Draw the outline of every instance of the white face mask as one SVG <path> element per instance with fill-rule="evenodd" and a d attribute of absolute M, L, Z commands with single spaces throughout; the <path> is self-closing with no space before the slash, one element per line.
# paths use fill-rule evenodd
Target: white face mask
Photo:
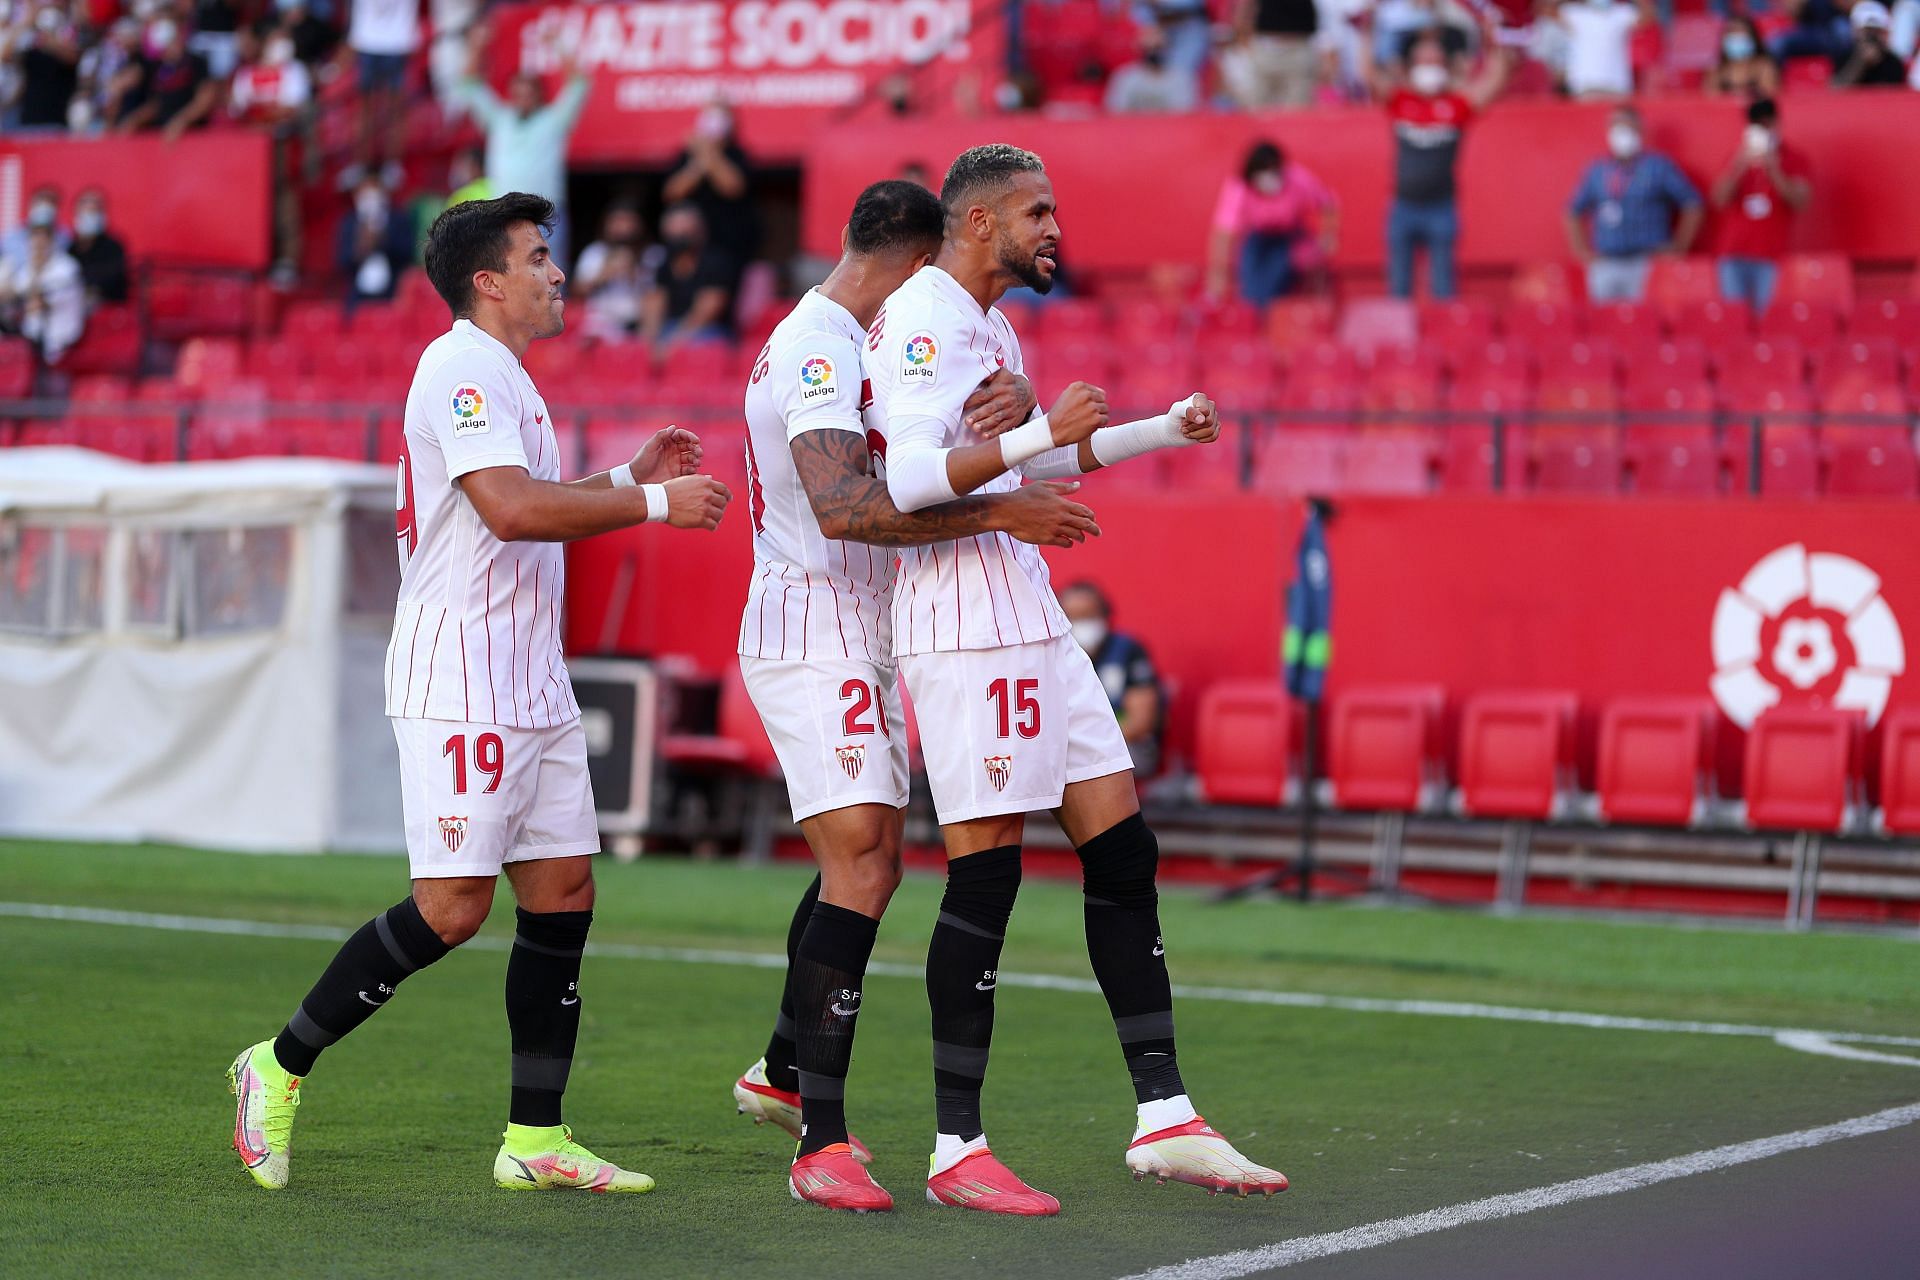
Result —
<path fill-rule="evenodd" d="M 77 234 L 88 237 L 100 235 L 105 230 L 106 222 L 104 213 L 97 209 L 87 209 L 77 213 L 74 222 L 74 229 Z"/>
<path fill-rule="evenodd" d="M 381 219 L 387 210 L 387 200 L 384 194 L 376 190 L 369 189 L 359 192 L 355 198 L 356 211 L 363 222 L 371 222 Z"/>
<path fill-rule="evenodd" d="M 1095 618 L 1076 621 L 1071 624 L 1071 634 L 1082 649 L 1090 655 L 1096 653 L 1110 632 L 1106 620 Z"/>
<path fill-rule="evenodd" d="M 1443 91 L 1448 85 L 1450 77 L 1445 67 L 1435 63 L 1422 63 L 1412 67 L 1408 75 L 1408 82 L 1413 91 L 1424 96 L 1434 96 Z"/>
<path fill-rule="evenodd" d="M 1614 156 L 1624 160 L 1637 155 L 1641 149 L 1641 137 L 1638 130 L 1627 124 L 1616 124 L 1609 127 L 1607 138 L 1609 149 Z"/>
<path fill-rule="evenodd" d="M 1255 189 L 1266 195 L 1275 195 L 1282 189 L 1283 179 L 1280 171 L 1268 170 L 1255 175 L 1253 182 Z"/>
<path fill-rule="evenodd" d="M 1744 147 L 1749 154 L 1757 157 L 1766 155 L 1773 150 L 1773 136 L 1767 126 L 1759 124 L 1749 124 L 1744 131 L 1743 136 Z"/>
<path fill-rule="evenodd" d="M 27 222 L 30 227 L 53 227 L 57 220 L 57 205 L 43 201 L 35 201 L 30 208 Z"/>
<path fill-rule="evenodd" d="M 291 39 L 277 38 L 265 46 L 263 58 L 266 64 L 272 66 L 280 66 L 291 62 L 294 58 L 295 48 Z"/>

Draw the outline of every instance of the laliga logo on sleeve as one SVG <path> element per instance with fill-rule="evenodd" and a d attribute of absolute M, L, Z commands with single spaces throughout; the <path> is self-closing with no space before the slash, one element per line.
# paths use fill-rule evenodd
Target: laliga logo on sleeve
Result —
<path fill-rule="evenodd" d="M 1860 562 L 1832 553 L 1808 553 L 1803 544 L 1792 544 L 1767 554 L 1748 571 L 1737 587 L 1722 590 L 1712 620 L 1712 650 L 1716 671 L 1709 682 L 1714 698 L 1729 720 L 1748 729 L 1764 711 L 1783 702 L 1863 711 L 1870 726 L 1878 721 L 1888 702 L 1893 678 L 1905 673 L 1904 643 L 1898 621 L 1880 593 L 1880 577 Z"/>
<path fill-rule="evenodd" d="M 937 369 L 937 345 L 932 334 L 926 331 L 920 331 L 911 335 L 906 342 L 903 351 L 902 377 L 906 379 L 922 379 L 931 381 L 935 378 Z"/>
<path fill-rule="evenodd" d="M 450 402 L 454 435 L 458 437 L 467 435 L 487 433 L 491 428 L 485 415 L 486 403 L 482 391 L 474 384 L 460 384 L 452 393 Z"/>
<path fill-rule="evenodd" d="M 838 388 L 836 373 L 832 362 L 822 354 L 812 354 L 801 365 L 799 375 L 801 401 L 807 402 L 837 398 Z"/>

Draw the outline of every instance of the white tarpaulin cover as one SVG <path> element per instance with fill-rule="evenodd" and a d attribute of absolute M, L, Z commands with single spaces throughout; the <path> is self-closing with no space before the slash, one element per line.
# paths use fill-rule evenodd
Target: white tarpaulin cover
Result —
<path fill-rule="evenodd" d="M 244 849 L 400 848 L 402 840 L 394 740 L 383 714 L 381 677 L 398 573 L 393 541 L 393 474 L 382 467 L 301 458 L 147 466 L 77 449 L 0 449 L 0 833 L 102 839 L 148 839 Z"/>

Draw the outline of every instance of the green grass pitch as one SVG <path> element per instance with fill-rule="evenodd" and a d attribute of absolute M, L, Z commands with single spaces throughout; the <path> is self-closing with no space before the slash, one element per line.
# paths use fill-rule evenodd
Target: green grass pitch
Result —
<path fill-rule="evenodd" d="M 783 1173 L 791 1144 L 734 1114 L 728 1085 L 762 1048 L 777 998 L 777 973 L 748 965 L 589 954 L 568 1119 L 594 1151 L 660 1180 L 649 1197 L 504 1194 L 488 1178 L 505 1111 L 506 1045 L 499 950 L 465 950 L 409 981 L 389 1009 L 325 1056 L 305 1089 L 288 1192 L 256 1190 L 228 1149 L 232 1116 L 223 1070 L 237 1050 L 276 1031 L 334 949 L 326 940 L 231 936 L 0 916 L 0 1114 L 11 1159 L 0 1207 L 0 1274 L 70 1276 L 836 1275 L 1122 1276 L 1151 1266 L 1365 1223 L 1913 1102 L 1920 1079 L 1897 1067 L 1798 1054 L 1765 1040 L 1184 1000 L 1177 1006 L 1183 1073 L 1203 1113 L 1247 1152 L 1288 1172 L 1295 1188 L 1275 1200 L 1239 1202 L 1129 1181 L 1120 1159 L 1132 1122 L 1131 1096 L 1102 1001 L 1086 992 L 1003 986 L 985 1116 L 997 1154 L 1065 1205 L 1058 1220 L 1012 1221 L 927 1205 L 921 1193 L 933 1117 L 924 988 L 908 976 L 871 977 L 849 1093 L 850 1112 L 899 1208 L 859 1220 L 790 1202 Z M 1920 947 L 1892 937 L 1779 934 L 1436 911 L 1248 902 L 1222 908 L 1170 889 L 1162 913 L 1176 983 L 1453 1001 L 1909 1035 L 1920 1029 Z M 0 900 L 353 928 L 406 891 L 397 858 L 295 858 L 0 842 Z M 598 942 L 776 954 L 805 870 L 650 860 L 599 866 Z M 1003 973 L 1087 976 L 1076 887 L 1029 881 L 1015 913 Z M 910 875 L 881 931 L 877 960 L 918 967 L 941 887 L 937 878 Z M 484 936 L 502 940 L 512 927 L 504 897 Z"/>

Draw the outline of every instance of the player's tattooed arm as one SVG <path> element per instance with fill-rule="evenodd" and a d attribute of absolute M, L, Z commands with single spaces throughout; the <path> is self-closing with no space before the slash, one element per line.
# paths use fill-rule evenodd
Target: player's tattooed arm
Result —
<path fill-rule="evenodd" d="M 1025 542 L 1066 547 L 1100 533 L 1091 510 L 1067 497 L 1078 486 L 1048 483 L 1027 485 L 1012 493 L 968 496 L 910 513 L 898 511 L 884 481 L 873 474 L 864 438 L 845 430 L 811 430 L 790 442 L 797 475 L 806 491 L 822 532 L 828 537 L 885 546 L 915 546 L 951 540 L 999 530 Z"/>

